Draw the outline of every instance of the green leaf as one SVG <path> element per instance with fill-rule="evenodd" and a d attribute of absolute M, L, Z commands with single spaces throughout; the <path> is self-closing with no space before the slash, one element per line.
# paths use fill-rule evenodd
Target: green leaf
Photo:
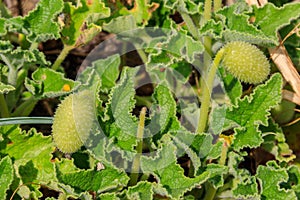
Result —
<path fill-rule="evenodd" d="M 54 164 L 51 161 L 54 148 L 51 136 L 44 136 L 40 133 L 37 133 L 35 129 L 32 129 L 27 132 L 21 132 L 21 129 L 15 126 L 1 126 L 0 131 L 3 135 L 4 141 L 0 142 L 0 153 L 5 155 L 9 155 L 14 161 L 13 165 L 15 169 L 18 173 L 17 177 L 21 182 L 18 184 L 33 182 L 46 185 L 52 181 L 57 182 L 56 175 Z M 39 190 L 40 185 L 30 185 L 30 191 L 35 193 L 34 194 L 38 197 L 42 196 Z M 27 186 L 23 186 L 28 189 Z"/>
<path fill-rule="evenodd" d="M 270 120 L 269 119 L 269 123 L 267 127 L 263 126 L 259 127 L 262 132 L 264 136 L 264 142 L 262 145 L 263 148 L 275 156 L 276 159 L 280 162 L 286 162 L 288 163 L 296 158 L 291 149 L 290 149 L 288 144 L 286 143 L 285 136 L 282 130 L 274 121 Z"/>
<path fill-rule="evenodd" d="M 5 94 L 11 91 L 15 90 L 15 87 L 11 86 L 12 85 L 7 85 L 1 82 L 0 83 L 0 94 Z"/>
<path fill-rule="evenodd" d="M 101 200 L 117 200 L 121 199 L 117 197 L 116 193 L 101 193 L 103 194 L 99 194 L 101 195 L 99 196 Z"/>
<path fill-rule="evenodd" d="M 249 177 L 249 179 L 244 181 L 240 183 L 233 189 L 233 193 L 234 197 L 238 198 L 249 199 L 249 198 L 254 199 L 258 199 L 259 195 L 258 194 L 258 185 L 257 185 L 255 177 Z"/>
<path fill-rule="evenodd" d="M 32 80 L 26 78 L 25 83 L 26 88 L 33 94 L 36 96 L 41 97 L 52 97 L 61 96 L 61 95 L 70 93 L 77 85 L 78 87 L 78 82 L 76 82 L 70 79 L 64 78 L 64 74 L 59 72 L 57 72 L 49 68 L 38 68 L 32 75 Z"/>
<path fill-rule="evenodd" d="M 182 196 L 185 192 L 190 190 L 195 187 L 200 185 L 206 181 L 210 176 L 210 172 L 204 172 L 200 175 L 193 178 L 189 178 L 184 175 L 184 171 L 176 162 L 176 148 L 168 138 L 170 137 L 166 135 L 163 141 L 166 140 L 168 141 L 164 142 L 154 158 L 143 156 L 141 158 L 141 168 L 144 173 L 150 173 L 154 175 L 159 182 L 168 192 L 173 198 L 177 199 Z"/>
<path fill-rule="evenodd" d="M 155 57 L 161 58 L 160 57 L 164 58 L 173 57 L 177 59 L 178 60 L 184 60 L 188 62 L 189 63 L 193 63 L 195 60 L 195 55 L 204 53 L 204 48 L 203 44 L 199 41 L 194 40 L 194 39 L 185 33 L 177 31 L 169 31 L 167 32 L 168 36 L 164 41 L 157 44 L 157 50 L 161 50 L 158 53 L 151 55 L 151 62 L 158 63 L 159 60 Z"/>
<path fill-rule="evenodd" d="M 255 25 L 259 27 L 264 34 L 275 41 L 277 41 L 276 44 L 278 43 L 277 31 L 282 27 L 289 24 L 293 19 L 297 19 L 300 15 L 300 3 L 290 3 L 286 4 L 282 7 L 279 8 L 274 6 L 274 4 L 270 3 L 268 3 L 262 7 L 253 7 L 253 11 L 255 18 Z"/>
<path fill-rule="evenodd" d="M 153 113 L 151 116 L 151 123 L 144 128 L 149 131 L 152 135 L 160 132 L 161 133 L 165 133 L 169 127 L 170 124 L 172 119 L 177 121 L 176 114 L 176 104 L 172 94 L 169 88 L 163 83 L 158 85 L 155 89 L 154 93 L 152 96 L 155 100 L 156 102 L 152 106 L 150 109 Z"/>
<path fill-rule="evenodd" d="M 2 18 L 0 18 L 0 36 L 5 35 L 7 33 L 6 26 L 6 19 Z"/>
<path fill-rule="evenodd" d="M 138 28 L 138 27 L 136 23 L 136 19 L 131 15 L 126 15 L 124 16 L 120 16 L 112 19 L 110 22 L 103 25 L 103 30 L 107 31 L 111 33 L 115 33 L 118 34 L 124 32 L 127 34 L 131 34 L 130 33 L 130 31 L 135 30 Z M 128 31 L 129 33 L 127 33 Z"/>
<path fill-rule="evenodd" d="M 54 20 L 61 11 L 62 11 L 63 7 L 63 1 L 61 0 L 41 0 L 36 7 L 36 9 L 30 12 L 24 19 L 23 26 L 27 28 L 30 32 L 28 35 L 25 33 L 27 35 L 27 39 L 32 42 L 40 42 L 45 41 L 51 39 L 56 39 L 60 38 L 60 28 L 57 22 L 54 22 Z"/>
<path fill-rule="evenodd" d="M 230 100 L 232 105 L 236 105 L 238 98 L 240 98 L 242 95 L 242 85 L 234 76 L 229 73 L 226 73 L 225 69 L 222 67 L 219 68 L 219 73 L 222 80 L 222 85 L 226 93 Z"/>
<path fill-rule="evenodd" d="M 184 155 L 182 154 L 187 154 L 191 160 L 192 162 L 192 164 L 195 170 L 194 169 L 195 174 L 201 165 L 200 157 L 199 156 L 197 151 L 196 153 L 192 147 L 191 149 L 191 145 L 193 141 L 193 140 L 196 136 L 191 133 L 187 131 L 178 131 L 178 134 L 172 133 L 176 136 L 172 137 L 172 138 L 178 150 L 182 151 L 178 153 L 176 153 L 180 156 Z"/>
<path fill-rule="evenodd" d="M 201 27 L 199 31 L 201 35 L 211 35 L 216 38 L 217 38 L 221 37 L 224 27 L 222 23 L 219 21 L 220 22 L 215 22 L 217 21 L 210 19 L 212 20 L 209 20 Z"/>
<path fill-rule="evenodd" d="M 95 68 L 96 71 L 100 78 L 102 84 L 100 90 L 107 93 L 111 88 L 115 86 L 117 80 L 119 75 L 119 66 L 121 61 L 119 55 L 114 55 L 104 59 L 99 59 L 92 63 L 92 67 Z"/>
<path fill-rule="evenodd" d="M 245 97 L 237 102 L 237 106 L 229 108 L 227 108 L 226 115 L 226 120 L 231 122 L 237 126 L 238 126 L 235 130 L 233 146 L 236 151 L 245 147 L 256 147 L 260 145 L 263 141 L 261 133 L 258 129 L 258 125 L 262 124 L 266 126 L 268 123 L 268 117 L 270 109 L 278 104 L 281 100 L 281 90 L 282 80 L 281 75 L 277 73 L 272 76 L 265 84 L 257 86 L 251 95 Z"/>
<path fill-rule="evenodd" d="M 285 168 L 279 168 L 277 164 L 273 161 L 267 163 L 267 166 L 261 166 L 263 165 L 258 166 L 257 170 L 257 174 L 256 176 L 259 181 L 261 190 L 261 199 L 276 199 L 280 200 L 293 199 L 297 199 L 297 198 L 294 191 L 290 189 L 285 189 L 280 186 L 283 182 L 284 183 L 288 181 L 288 174 Z"/>
<path fill-rule="evenodd" d="M 136 138 L 136 133 L 138 125 L 137 119 L 131 113 L 135 105 L 134 95 L 135 95 L 134 83 L 134 79 L 131 77 L 135 77 L 139 69 L 140 68 L 126 68 L 123 72 L 121 78 L 120 83 L 115 86 L 112 90 L 110 96 L 109 108 L 111 109 L 111 113 L 117 127 L 121 130 L 118 133 L 128 138 L 127 142 L 132 141 L 128 145 L 132 147 L 132 148 L 126 150 L 132 150 L 133 146 L 137 142 L 131 138 Z M 119 139 L 121 138 L 116 137 Z"/>
<path fill-rule="evenodd" d="M 154 11 L 150 8 L 153 8 L 155 4 L 156 3 L 149 4 L 148 2 L 150 1 L 146 0 L 138 0 L 134 1 L 134 6 L 133 8 L 129 10 L 124 6 L 119 12 L 122 15 L 130 15 L 134 16 L 136 22 L 139 24 L 147 25 L 148 23 L 148 21 L 151 17 L 151 13 Z"/>
<path fill-rule="evenodd" d="M 300 169 L 298 165 L 291 165 L 288 169 L 289 179 L 287 183 L 288 184 L 288 188 L 290 188 L 294 190 L 296 194 L 298 199 L 300 198 Z"/>
<path fill-rule="evenodd" d="M 249 23 L 249 19 L 250 17 L 245 13 L 249 12 L 250 8 L 244 1 L 240 1 L 228 7 L 225 7 L 216 13 L 220 14 L 224 24 L 225 29 L 222 33 L 223 37 L 228 41 L 232 41 L 240 40 L 261 45 L 262 44 L 276 44 L 277 40 L 273 38 L 270 38 L 266 35 L 254 25 Z"/>
<path fill-rule="evenodd" d="M 76 7 L 70 2 L 66 2 L 63 12 L 64 14 L 64 20 L 66 21 L 62 31 L 63 40 L 64 44 L 71 46 L 77 46 L 85 44 L 91 40 L 95 35 L 101 31 L 101 27 L 98 25 L 98 21 L 104 18 L 109 17 L 110 13 L 110 9 L 106 7 L 104 3 L 99 0 L 89 1 L 82 0 L 78 1 Z"/>
<path fill-rule="evenodd" d="M 6 199 L 6 192 L 9 188 L 11 183 L 12 183 L 14 175 L 14 172 L 12 163 L 11 159 L 7 156 L 0 160 L 0 199 Z"/>
<path fill-rule="evenodd" d="M 109 166 L 105 166 L 105 169 L 103 169 L 99 171 L 93 169 L 83 170 L 78 170 L 75 172 L 63 172 L 65 173 L 60 172 L 60 167 L 58 164 L 58 168 L 59 172 L 58 175 L 58 179 L 63 183 L 71 186 L 78 190 L 84 191 L 88 191 L 86 190 L 101 192 L 120 187 L 122 187 L 126 186 L 129 179 L 125 172 L 113 168 Z"/>
<path fill-rule="evenodd" d="M 210 174 L 210 178 L 207 180 L 216 188 L 218 188 L 224 185 L 224 180 L 223 176 L 227 173 L 228 173 L 228 167 L 222 165 L 216 164 L 208 164 L 206 168 L 205 167 L 205 172 L 209 172 Z"/>
<path fill-rule="evenodd" d="M 143 181 L 139 181 L 138 184 L 132 187 L 129 187 L 127 192 L 126 193 L 127 198 L 130 199 L 150 200 L 154 199 L 153 198 L 153 187 L 151 183 Z"/>

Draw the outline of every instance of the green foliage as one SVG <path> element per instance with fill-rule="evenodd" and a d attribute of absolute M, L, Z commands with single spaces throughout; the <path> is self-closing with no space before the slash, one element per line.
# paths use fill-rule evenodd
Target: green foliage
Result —
<path fill-rule="evenodd" d="M 213 0 L 214 8 L 210 8 L 211 1 L 187 0 L 121 1 L 83 0 L 72 1 L 52 0 L 42 0 L 25 16 L 12 16 L 0 1 L 0 195 L 0 199 L 129 199 L 265 199 L 300 199 L 300 170 L 296 156 L 300 152 L 294 152 L 288 145 L 299 146 L 295 135 L 285 136 L 292 128 L 282 128 L 284 124 L 299 117 L 295 104 L 282 100 L 283 77 L 273 69 L 253 85 L 243 83 L 235 77 L 232 71 L 241 72 L 240 65 L 226 71 L 226 55 L 219 56 L 223 45 L 235 41 L 254 48 L 253 44 L 257 45 L 261 56 L 267 56 L 267 48 L 279 44 L 280 39 L 289 34 L 299 23 L 300 3 L 288 3 L 279 0 L 260 7 L 250 6 L 243 1 L 217 8 L 219 0 Z M 61 153 L 49 134 L 36 131 L 40 127 L 28 129 L 23 123 L 42 123 L 47 122 L 35 117 L 15 118 L 8 117 L 31 116 L 32 109 L 39 110 L 36 103 L 40 100 L 50 103 L 45 107 L 52 109 L 56 108 L 51 101 L 72 98 L 72 93 L 89 90 L 77 103 L 81 106 L 71 105 L 61 118 L 55 118 L 66 130 L 58 130 L 55 134 L 72 143 L 70 134 L 78 135 L 77 128 L 85 138 L 78 138 L 77 153 Z M 106 40 L 79 66 L 72 60 L 64 63 L 64 58 L 75 56 L 71 50 L 84 45 L 90 47 L 96 44 L 99 37 Z M 258 64 L 247 49 L 233 46 L 229 52 L 239 51 L 235 62 L 248 59 L 243 65 L 246 69 L 245 78 L 261 75 L 260 68 L 251 68 L 248 63 Z M 286 40 L 285 48 L 299 70 L 299 34 L 294 34 Z M 55 62 L 44 47 L 53 40 L 62 41 L 63 48 Z M 78 76 L 75 81 L 70 78 L 69 71 L 78 70 Z M 70 119 L 76 116 L 77 120 L 71 124 Z M 13 125 L 1 125 L 9 120 Z M 101 48 L 115 53 L 101 52 Z M 202 119 L 206 120 L 199 132 Z M 105 38 L 99 34 L 104 29 Z M 126 51 L 133 51 L 128 56 Z M 85 107 L 92 106 L 92 111 Z M 66 63 L 71 64 L 64 69 Z"/>
<path fill-rule="evenodd" d="M 9 188 L 11 183 L 12 183 L 13 179 L 13 174 L 14 172 L 12 162 L 10 158 L 11 157 L 6 156 L 0 160 L 0 186 L 0 198 L 2 199 L 6 199 L 6 192 Z"/>

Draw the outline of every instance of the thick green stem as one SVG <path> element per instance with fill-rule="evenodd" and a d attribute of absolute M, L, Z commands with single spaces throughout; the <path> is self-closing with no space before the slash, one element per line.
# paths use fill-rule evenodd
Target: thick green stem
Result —
<path fill-rule="evenodd" d="M 74 47 L 73 46 L 65 45 L 64 46 L 64 47 L 61 52 L 59 56 L 58 56 L 56 60 L 52 66 L 53 71 L 54 70 L 57 70 L 66 57 L 69 53 Z"/>
<path fill-rule="evenodd" d="M 200 113 L 198 125 L 197 132 L 200 133 L 204 132 L 207 124 L 208 115 L 210 106 L 210 100 L 213 83 L 217 70 L 218 67 L 222 59 L 224 51 L 222 48 L 217 54 L 214 60 L 209 72 L 208 71 L 207 78 L 202 82 L 207 84 L 202 84 L 201 87 L 202 94 L 201 103 Z"/>
<path fill-rule="evenodd" d="M 10 117 L 9 116 L 10 114 L 8 108 L 4 95 L 5 94 L 0 94 L 0 106 L 1 110 L 0 113 L 2 118 Z"/>
<path fill-rule="evenodd" d="M 132 170 L 131 172 L 129 185 L 136 185 L 138 179 L 140 164 L 140 158 L 142 153 L 143 143 L 143 139 L 144 129 L 145 119 L 147 108 L 145 107 L 143 107 L 140 114 L 140 119 L 138 128 L 137 133 L 137 143 L 136 152 L 137 152 L 132 164 Z"/>

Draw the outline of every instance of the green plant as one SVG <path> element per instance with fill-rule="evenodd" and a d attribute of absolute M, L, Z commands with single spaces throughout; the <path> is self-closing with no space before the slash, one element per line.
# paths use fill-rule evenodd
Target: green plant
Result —
<path fill-rule="evenodd" d="M 0 4 L 1 15 L 0 20 L 0 103 L 1 107 L 0 134 L 0 199 L 134 199 L 296 199 L 300 197 L 300 170 L 298 162 L 287 140 L 276 113 L 277 107 L 282 101 L 282 94 L 283 82 L 281 74 L 277 72 L 271 60 L 266 59 L 266 48 L 277 46 L 300 19 L 300 3 L 283 3 L 281 8 L 269 3 L 261 7 L 250 6 L 244 1 L 222 6 L 221 0 L 193 1 L 189 0 L 169 1 L 165 0 L 107 1 L 84 1 L 41 0 L 34 10 L 25 16 L 11 17 L 4 6 Z M 54 98 L 62 100 L 55 112 L 54 118 L 44 118 L 29 116 L 40 100 L 48 101 Z M 93 45 L 102 30 L 102 34 L 113 33 L 117 38 L 109 36 L 87 56 L 83 64 L 69 60 L 82 45 Z M 53 39 L 60 40 L 63 46 L 56 59 L 52 59 L 41 47 Z M 287 40 L 286 47 L 293 61 L 297 61 L 299 37 L 295 34 Z M 38 132 L 34 127 L 24 131 L 22 124 L 32 124 L 36 123 L 52 124 L 52 135 Z M 282 112 L 290 111 L 288 118 L 281 122 L 285 124 L 297 116 L 294 103 Z M 67 66 L 74 71 L 80 68 L 76 80 L 68 78 Z M 119 49 L 118 53 L 105 57 L 107 49 Z M 137 50 L 134 54 L 127 54 L 133 47 Z M 50 109 L 57 108 L 50 104 Z M 292 146 L 297 140 L 293 139 Z"/>

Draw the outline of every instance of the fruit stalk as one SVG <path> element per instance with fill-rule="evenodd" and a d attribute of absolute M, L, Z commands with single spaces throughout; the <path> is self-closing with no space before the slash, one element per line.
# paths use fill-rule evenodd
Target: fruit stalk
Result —
<path fill-rule="evenodd" d="M 201 104 L 200 113 L 197 130 L 197 133 L 201 133 L 204 132 L 206 127 L 208 116 L 210 104 L 210 98 L 213 85 L 214 78 L 216 74 L 218 67 L 222 59 L 224 53 L 224 49 L 221 49 L 217 54 L 210 69 L 210 70 L 207 75 L 206 81 L 204 81 L 202 82 L 205 83 L 201 85 L 201 90 L 203 94 L 202 93 Z"/>

